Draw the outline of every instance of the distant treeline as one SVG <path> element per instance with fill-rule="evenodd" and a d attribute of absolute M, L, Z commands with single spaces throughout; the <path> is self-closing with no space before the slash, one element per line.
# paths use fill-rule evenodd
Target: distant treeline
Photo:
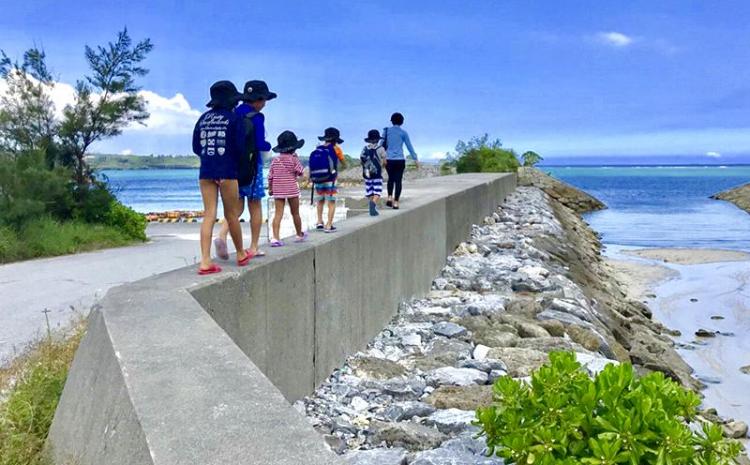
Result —
<path fill-rule="evenodd" d="M 147 169 L 195 169 L 199 167 L 200 163 L 200 158 L 196 156 L 148 155 L 150 156 L 97 154 L 92 156 L 88 161 L 94 170 L 124 170 Z"/>

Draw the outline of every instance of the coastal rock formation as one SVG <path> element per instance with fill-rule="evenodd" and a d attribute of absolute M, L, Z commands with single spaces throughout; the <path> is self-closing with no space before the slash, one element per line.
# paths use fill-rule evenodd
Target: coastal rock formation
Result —
<path fill-rule="evenodd" d="M 742 185 L 716 194 L 710 197 L 714 199 L 729 201 L 750 214 L 750 183 Z"/>
<path fill-rule="evenodd" d="M 474 225 L 470 241 L 460 245 L 433 283 L 433 289 L 426 297 L 403 303 L 394 321 L 372 340 L 365 352 L 354 355 L 325 381 L 314 394 L 294 404 L 330 443 L 339 445 L 349 463 L 370 463 L 371 457 L 403 458 L 408 465 L 437 463 L 500 464 L 500 459 L 483 457 L 484 443 L 474 438 L 478 430 L 472 423 L 475 409 L 492 401 L 492 381 L 505 375 L 524 380 L 535 369 L 546 362 L 549 351 L 571 350 L 592 376 L 610 363 L 631 362 L 642 372 L 659 370 L 686 386 L 697 388 L 698 384 L 690 375 L 691 370 L 678 356 L 664 326 L 650 319 L 650 311 L 641 303 L 629 300 L 601 256 L 601 243 L 577 212 L 588 206 L 600 206 L 577 193 L 568 203 L 576 212 L 537 187 L 521 187 L 481 225 Z M 558 194 L 575 191 L 570 186 L 558 187 L 538 171 L 533 177 Z"/>
<path fill-rule="evenodd" d="M 520 167 L 518 171 L 518 186 L 534 186 L 540 188 L 553 199 L 577 213 L 581 213 L 605 209 L 606 205 L 594 197 L 580 190 L 542 172 L 540 169 L 532 167 Z"/>

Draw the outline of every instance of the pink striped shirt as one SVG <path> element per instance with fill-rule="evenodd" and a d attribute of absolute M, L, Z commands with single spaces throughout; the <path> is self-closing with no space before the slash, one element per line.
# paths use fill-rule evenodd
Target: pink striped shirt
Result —
<path fill-rule="evenodd" d="M 287 153 L 283 153 L 272 160 L 268 177 L 269 183 L 272 184 L 272 195 L 276 198 L 292 198 L 300 196 L 299 186 L 296 179 L 303 174 L 303 167 L 296 155 Z"/>

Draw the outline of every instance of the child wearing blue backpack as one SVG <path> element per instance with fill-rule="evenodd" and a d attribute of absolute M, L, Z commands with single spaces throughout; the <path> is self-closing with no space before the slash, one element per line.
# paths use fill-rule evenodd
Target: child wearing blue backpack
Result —
<path fill-rule="evenodd" d="M 336 205 L 336 181 L 338 173 L 338 165 L 341 161 L 342 167 L 346 167 L 345 157 L 339 145 L 344 142 L 340 137 L 340 131 L 332 126 L 324 130 L 324 135 L 318 137 L 322 143 L 310 154 L 309 165 L 310 179 L 313 183 L 313 190 L 317 197 L 317 220 L 316 229 L 329 233 L 337 231 L 333 223 Z M 328 206 L 327 222 L 323 222 L 323 212 L 326 202 Z"/>
<path fill-rule="evenodd" d="M 360 157 L 365 187 L 365 194 L 369 201 L 369 212 L 371 216 L 378 216 L 377 205 L 382 193 L 383 180 L 382 173 L 382 168 L 386 159 L 386 150 L 379 143 L 381 139 L 380 133 L 377 129 L 369 130 L 367 137 L 364 139 L 367 143 L 361 153 Z"/>

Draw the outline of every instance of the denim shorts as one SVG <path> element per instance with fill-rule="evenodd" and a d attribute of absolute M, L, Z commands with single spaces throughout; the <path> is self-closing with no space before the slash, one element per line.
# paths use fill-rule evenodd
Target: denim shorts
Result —
<path fill-rule="evenodd" d="M 265 192 L 264 181 L 262 173 L 258 173 L 258 174 L 253 184 L 242 186 L 239 187 L 239 194 L 241 199 L 246 198 L 249 200 L 262 200 L 265 196 Z"/>

